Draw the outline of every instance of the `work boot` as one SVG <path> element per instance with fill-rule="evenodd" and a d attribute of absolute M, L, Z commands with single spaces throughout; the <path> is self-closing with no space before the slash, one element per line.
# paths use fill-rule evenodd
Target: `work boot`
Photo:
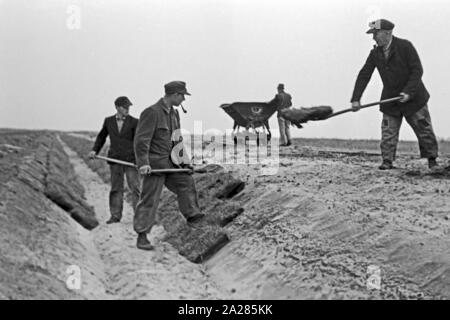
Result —
<path fill-rule="evenodd" d="M 388 170 L 393 169 L 393 165 L 391 161 L 389 160 L 383 160 L 383 162 L 379 167 L 380 170 Z"/>
<path fill-rule="evenodd" d="M 286 142 L 286 146 L 291 146 L 292 144 L 291 140 L 288 140 L 287 144 Z"/>
<path fill-rule="evenodd" d="M 194 225 L 202 221 L 206 214 L 200 213 L 193 216 L 189 217 L 186 219 L 189 224 Z"/>
<path fill-rule="evenodd" d="M 111 217 L 107 222 L 106 220 L 106 224 L 119 223 L 120 221 L 120 219 L 113 217 Z"/>
<path fill-rule="evenodd" d="M 138 234 L 137 243 L 137 248 L 149 251 L 149 250 L 153 250 L 154 248 L 151 244 L 149 240 L 147 238 L 147 234 L 145 233 L 140 233 Z"/>
<path fill-rule="evenodd" d="M 437 164 L 436 158 L 429 158 L 428 161 L 428 165 L 429 169 L 436 169 L 438 166 L 438 162 Z"/>

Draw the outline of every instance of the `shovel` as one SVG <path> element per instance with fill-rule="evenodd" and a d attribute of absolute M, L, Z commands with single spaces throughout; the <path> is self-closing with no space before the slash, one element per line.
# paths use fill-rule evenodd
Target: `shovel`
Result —
<path fill-rule="evenodd" d="M 346 109 L 333 113 L 333 109 L 329 106 L 316 106 L 316 107 L 296 109 L 285 109 L 281 111 L 282 117 L 290 121 L 299 128 L 302 128 L 301 123 L 305 123 L 311 120 L 315 121 L 320 120 L 325 120 L 335 116 L 343 114 L 352 111 L 356 111 L 352 108 Z M 400 100 L 403 97 L 400 96 L 396 97 L 379 101 L 359 106 L 359 109 L 361 109 L 377 105 L 391 102 Z"/>
<path fill-rule="evenodd" d="M 403 98 L 401 97 L 403 96 L 399 96 L 397 97 L 391 98 L 363 105 L 362 105 L 358 108 L 361 109 L 373 106 L 387 103 L 397 101 Z M 347 109 L 346 109 L 333 113 L 326 118 L 324 119 L 327 119 L 338 115 L 352 111 L 354 111 L 354 109 L 353 108 L 349 108 Z"/>
<path fill-rule="evenodd" d="M 188 173 L 193 171 L 189 169 L 175 168 L 173 169 L 153 169 L 152 168 L 151 173 L 177 173 L 184 172 Z M 95 158 L 103 160 L 110 162 L 119 164 L 136 168 L 136 165 L 130 162 L 128 162 L 111 158 L 96 155 Z"/>

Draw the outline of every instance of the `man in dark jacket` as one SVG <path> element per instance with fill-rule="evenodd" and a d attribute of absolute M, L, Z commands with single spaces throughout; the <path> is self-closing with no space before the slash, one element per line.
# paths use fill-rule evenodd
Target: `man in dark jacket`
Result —
<path fill-rule="evenodd" d="M 354 111 L 358 111 L 360 106 L 360 99 L 370 79 L 375 68 L 377 68 L 383 83 L 383 88 L 381 99 L 386 99 L 401 96 L 401 100 L 380 105 L 380 110 L 383 114 L 382 125 L 382 138 L 380 144 L 383 162 L 379 168 L 383 170 L 392 169 L 395 158 L 401 124 L 404 117 L 415 133 L 418 139 L 421 157 L 428 158 L 428 164 L 429 168 L 437 167 L 438 145 L 432 126 L 427 104 L 430 96 L 421 79 L 423 72 L 422 66 L 417 52 L 411 42 L 392 36 L 394 24 L 388 20 L 380 19 L 369 24 L 368 34 L 373 34 L 373 39 L 377 44 L 371 51 L 363 67 L 358 74 L 351 101 Z"/>
<path fill-rule="evenodd" d="M 137 242 L 137 248 L 144 250 L 152 250 L 153 247 L 147 237 L 156 221 L 156 214 L 162 190 L 164 185 L 171 191 L 176 194 L 179 208 L 188 223 L 193 224 L 198 223 L 204 216 L 199 209 L 198 197 L 193 177 L 187 173 L 180 173 L 158 174 L 152 173 L 152 169 L 167 169 L 176 168 L 171 156 L 175 141 L 174 136 L 180 128 L 180 118 L 178 112 L 172 107 L 180 106 L 186 95 L 190 95 L 187 91 L 185 82 L 179 81 L 172 81 L 164 86 L 166 94 L 157 103 L 145 109 L 140 116 L 135 138 L 134 146 L 139 173 L 143 176 L 142 189 L 134 220 L 134 229 L 138 235 Z"/>
<path fill-rule="evenodd" d="M 277 115 L 279 127 L 280 137 L 280 146 L 289 146 L 292 144 L 291 140 L 290 127 L 290 121 L 285 119 L 281 115 L 281 110 L 288 108 L 292 105 L 292 99 L 291 95 L 285 92 L 284 89 L 285 89 L 284 84 L 279 84 L 277 88 L 278 92 L 274 98 L 270 103 L 270 104 L 274 103 L 277 107 Z"/>
<path fill-rule="evenodd" d="M 138 122 L 139 120 L 129 115 L 129 108 L 132 104 L 127 97 L 122 96 L 115 99 L 116 114 L 110 117 L 105 118 L 102 128 L 97 137 L 92 150 L 89 154 L 89 158 L 93 159 L 100 151 L 105 143 L 108 134 L 110 138 L 110 145 L 108 155 L 109 158 L 135 163 L 135 159 L 133 142 Z M 127 183 L 131 193 L 131 198 L 133 209 L 135 210 L 139 197 L 139 176 L 136 168 L 120 164 L 110 162 L 111 186 L 111 190 L 109 196 L 109 202 L 111 217 L 107 222 L 107 224 L 120 222 L 122 216 L 124 188 L 124 174 L 126 177 Z"/>

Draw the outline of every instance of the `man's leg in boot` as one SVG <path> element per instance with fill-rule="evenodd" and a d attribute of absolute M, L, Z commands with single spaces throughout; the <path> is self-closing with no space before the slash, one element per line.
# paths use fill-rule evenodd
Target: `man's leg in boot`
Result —
<path fill-rule="evenodd" d="M 125 174 L 126 172 L 127 183 L 131 193 L 131 199 L 134 212 L 135 212 L 137 204 L 139 200 L 140 192 L 140 179 L 139 174 L 136 168 L 128 167 L 130 168 L 126 168 Z"/>
<path fill-rule="evenodd" d="M 278 117 L 278 123 L 280 135 L 279 142 L 280 140 L 280 146 L 284 146 L 287 144 L 287 140 L 285 126 L 285 120 L 284 118 Z"/>
<path fill-rule="evenodd" d="M 291 138 L 290 127 L 291 123 L 289 122 L 291 121 L 285 120 L 285 133 L 287 141 L 288 142 L 286 143 L 289 147 L 292 143 Z"/>
<path fill-rule="evenodd" d="M 168 189 L 176 194 L 178 202 L 179 209 L 188 222 L 197 222 L 203 218 L 204 214 L 201 213 L 198 202 L 198 195 L 196 189 L 195 183 L 192 175 L 185 173 L 175 173 L 173 174 L 167 175 L 166 182 L 165 184 Z"/>
<path fill-rule="evenodd" d="M 123 204 L 124 182 L 124 166 L 117 164 L 111 164 L 110 167 L 111 188 L 109 196 L 109 202 L 111 217 L 107 222 L 108 224 L 118 222 L 121 220 L 122 216 Z"/>
<path fill-rule="evenodd" d="M 432 126 L 431 119 L 427 105 L 426 105 L 414 114 L 406 118 L 407 121 L 414 131 L 418 139 L 420 150 L 420 154 L 421 158 L 428 158 L 430 168 L 437 166 L 436 158 L 438 157 L 438 145 L 436 137 Z"/>
<path fill-rule="evenodd" d="M 150 233 L 152 227 L 155 223 L 156 215 L 162 189 L 164 185 L 165 177 L 164 175 L 159 175 L 154 174 L 142 177 L 142 187 L 139 201 L 136 207 L 133 224 L 135 232 L 138 233 L 137 247 L 144 250 L 151 250 L 153 248 L 147 238 L 147 234 Z"/>
<path fill-rule="evenodd" d="M 396 117 L 385 114 L 383 114 L 382 125 L 382 137 L 380 145 L 383 162 L 379 169 L 388 169 L 392 168 L 392 164 L 395 159 L 396 155 L 396 151 L 399 137 L 399 133 L 402 122 L 402 117 Z"/>

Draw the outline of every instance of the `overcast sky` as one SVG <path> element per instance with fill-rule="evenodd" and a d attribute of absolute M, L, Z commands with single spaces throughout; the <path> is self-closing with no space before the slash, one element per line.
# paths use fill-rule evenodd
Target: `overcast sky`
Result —
<path fill-rule="evenodd" d="M 189 113 L 182 115 L 182 125 L 192 132 L 194 121 L 203 121 L 203 129 L 216 128 L 224 131 L 232 127 L 232 121 L 219 105 L 238 101 L 269 101 L 275 96 L 277 83 L 282 82 L 292 96 L 294 107 L 329 105 L 336 111 L 351 107 L 349 102 L 356 77 L 374 43 L 370 35 L 365 34 L 368 22 L 382 16 L 395 23 L 394 35 L 412 41 L 420 56 L 424 69 L 423 81 L 431 95 L 429 105 L 436 136 L 450 139 L 450 99 L 448 76 L 450 72 L 450 2 L 433 0 L 384 1 L 370 0 L 325 1 L 259 0 L 0 0 L 0 127 L 40 129 L 87 130 L 98 131 L 105 117 L 115 113 L 113 102 L 117 96 L 127 95 L 133 103 L 131 114 L 137 117 L 144 109 L 157 101 L 163 94 L 163 84 L 173 80 L 185 80 L 191 95 L 184 104 Z M 326 121 L 309 122 L 303 129 L 291 129 L 295 137 L 379 138 L 381 114 L 376 107 L 355 113 L 348 113 Z M 377 101 L 381 93 L 381 82 L 376 71 L 361 103 Z M 412 130 L 405 122 L 401 132 L 401 139 L 415 140 Z M 273 133 L 277 132 L 277 121 L 275 115 L 269 120 Z"/>

